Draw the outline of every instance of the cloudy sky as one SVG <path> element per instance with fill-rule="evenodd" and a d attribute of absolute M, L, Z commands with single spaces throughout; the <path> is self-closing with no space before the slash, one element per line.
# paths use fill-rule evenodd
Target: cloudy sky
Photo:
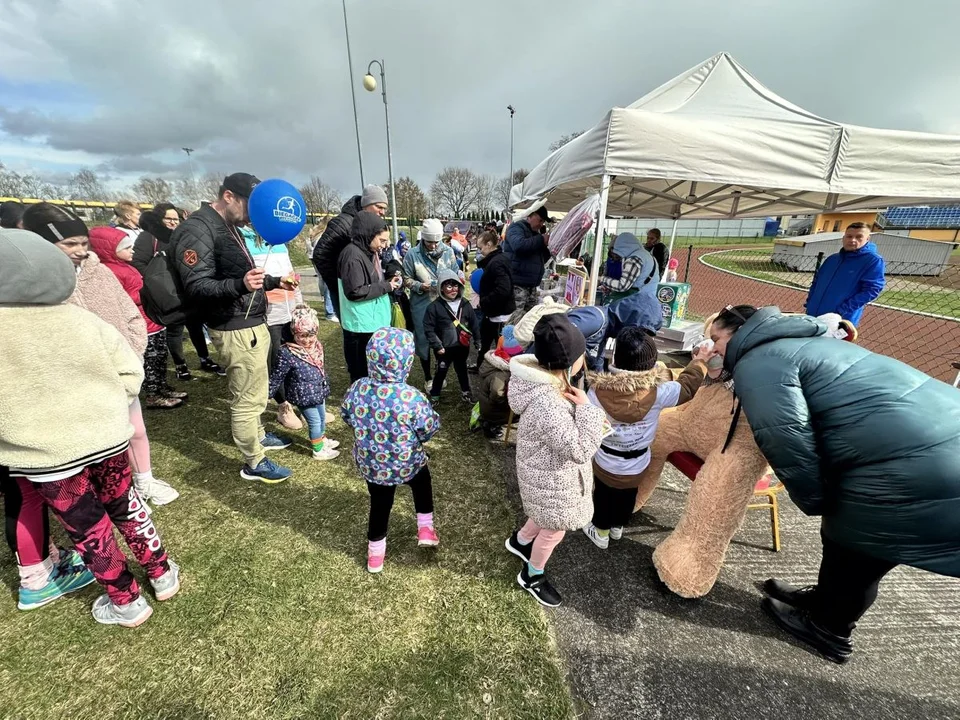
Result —
<path fill-rule="evenodd" d="M 509 170 L 509 103 L 517 107 L 515 165 L 530 167 L 541 161 L 556 137 L 597 123 L 610 106 L 624 105 L 721 50 L 730 52 L 769 88 L 817 114 L 840 121 L 905 129 L 960 133 L 960 83 L 955 32 L 960 23 L 960 4 L 952 0 L 690 0 L 668 3 L 644 0 L 347 0 L 366 181 L 387 181 L 383 106 L 379 94 L 366 93 L 359 83 L 371 58 L 386 60 L 396 176 L 409 175 L 426 187 L 440 168 L 453 164 L 504 177 Z M 119 188 L 144 175 L 184 175 L 188 167 L 181 146 L 193 147 L 197 171 L 246 171 L 298 181 L 314 173 L 346 194 L 360 186 L 340 0 L 150 0 L 0 0 L 0 161 L 14 169 L 55 179 L 82 166 L 95 167 Z"/>

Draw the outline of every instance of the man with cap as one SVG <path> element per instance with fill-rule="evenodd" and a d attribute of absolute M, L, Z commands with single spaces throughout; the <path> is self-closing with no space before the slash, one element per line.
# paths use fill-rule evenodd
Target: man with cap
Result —
<path fill-rule="evenodd" d="M 546 207 L 541 207 L 526 218 L 513 223 L 508 227 L 502 249 L 511 262 L 511 269 L 513 277 L 515 299 L 518 313 L 530 310 L 537 302 L 537 292 L 543 277 L 546 263 L 550 256 L 547 246 L 547 236 L 541 233 L 549 217 Z"/>
<path fill-rule="evenodd" d="M 354 195 L 342 206 L 341 213 L 330 221 L 314 248 L 312 259 L 314 266 L 328 288 L 332 288 L 331 296 L 338 318 L 340 314 L 340 301 L 338 293 L 334 290 L 338 287 L 338 265 L 341 252 L 350 244 L 353 221 L 359 212 L 364 211 L 374 213 L 384 218 L 389 207 L 385 189 L 377 185 L 369 185 L 363 188 L 362 195 Z"/>
<path fill-rule="evenodd" d="M 240 475 L 245 479 L 269 483 L 281 482 L 291 475 L 291 471 L 278 465 L 265 456 L 265 451 L 288 447 L 290 442 L 264 430 L 261 417 L 266 408 L 269 382 L 267 366 L 270 338 L 266 323 L 266 292 L 279 288 L 294 290 L 297 283 L 291 278 L 278 278 L 267 275 L 254 263 L 237 228 L 249 223 L 248 200 L 259 179 L 247 173 L 235 173 L 224 178 L 216 201 L 202 206 L 181 223 L 171 238 L 172 260 L 179 273 L 187 301 L 206 325 L 226 371 L 230 398 L 232 435 L 245 460 Z"/>

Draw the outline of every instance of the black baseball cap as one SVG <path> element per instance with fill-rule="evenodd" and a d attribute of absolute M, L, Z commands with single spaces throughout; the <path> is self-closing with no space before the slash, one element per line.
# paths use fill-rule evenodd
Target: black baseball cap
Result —
<path fill-rule="evenodd" d="M 549 221 L 549 215 L 547 210 L 545 206 L 542 206 L 533 213 L 540 216 L 544 222 Z"/>
<path fill-rule="evenodd" d="M 224 178 L 221 191 L 228 190 L 235 195 L 248 199 L 256 186 L 261 182 L 259 178 L 251 174 L 245 173 L 234 173 Z"/>

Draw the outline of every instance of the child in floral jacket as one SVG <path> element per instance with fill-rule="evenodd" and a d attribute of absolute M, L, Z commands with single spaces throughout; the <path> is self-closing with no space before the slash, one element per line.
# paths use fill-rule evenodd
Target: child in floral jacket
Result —
<path fill-rule="evenodd" d="M 433 437 L 440 428 L 440 419 L 424 395 L 406 382 L 415 356 L 414 336 L 410 332 L 395 328 L 382 328 L 374 333 L 368 343 L 366 352 L 369 376 L 356 381 L 347 392 L 341 410 L 342 417 L 355 431 L 354 458 L 361 476 L 366 482 L 370 497 L 370 509 L 368 527 L 368 572 L 379 573 L 383 566 L 389 520 L 397 485 L 409 485 L 412 491 L 418 529 L 418 546 L 435 547 L 440 543 L 434 527 L 432 481 L 423 444 Z"/>
<path fill-rule="evenodd" d="M 330 394 L 330 387 L 325 373 L 323 348 L 318 338 L 319 320 L 316 311 L 305 305 L 299 305 L 292 311 L 290 325 L 294 339 L 294 343 L 285 343 L 281 348 L 277 363 L 270 376 L 269 397 L 273 396 L 282 385 L 288 401 L 296 405 L 307 421 L 314 459 L 324 461 L 331 460 L 339 456 L 339 442 L 326 438 L 326 400 Z"/>

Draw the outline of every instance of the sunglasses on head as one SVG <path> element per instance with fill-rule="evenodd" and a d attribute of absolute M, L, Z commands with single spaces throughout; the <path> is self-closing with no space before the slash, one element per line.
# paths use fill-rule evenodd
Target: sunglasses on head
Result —
<path fill-rule="evenodd" d="M 738 311 L 731 304 L 725 307 L 723 312 L 726 312 L 731 314 L 740 320 L 741 322 L 746 323 L 747 319 Z"/>

